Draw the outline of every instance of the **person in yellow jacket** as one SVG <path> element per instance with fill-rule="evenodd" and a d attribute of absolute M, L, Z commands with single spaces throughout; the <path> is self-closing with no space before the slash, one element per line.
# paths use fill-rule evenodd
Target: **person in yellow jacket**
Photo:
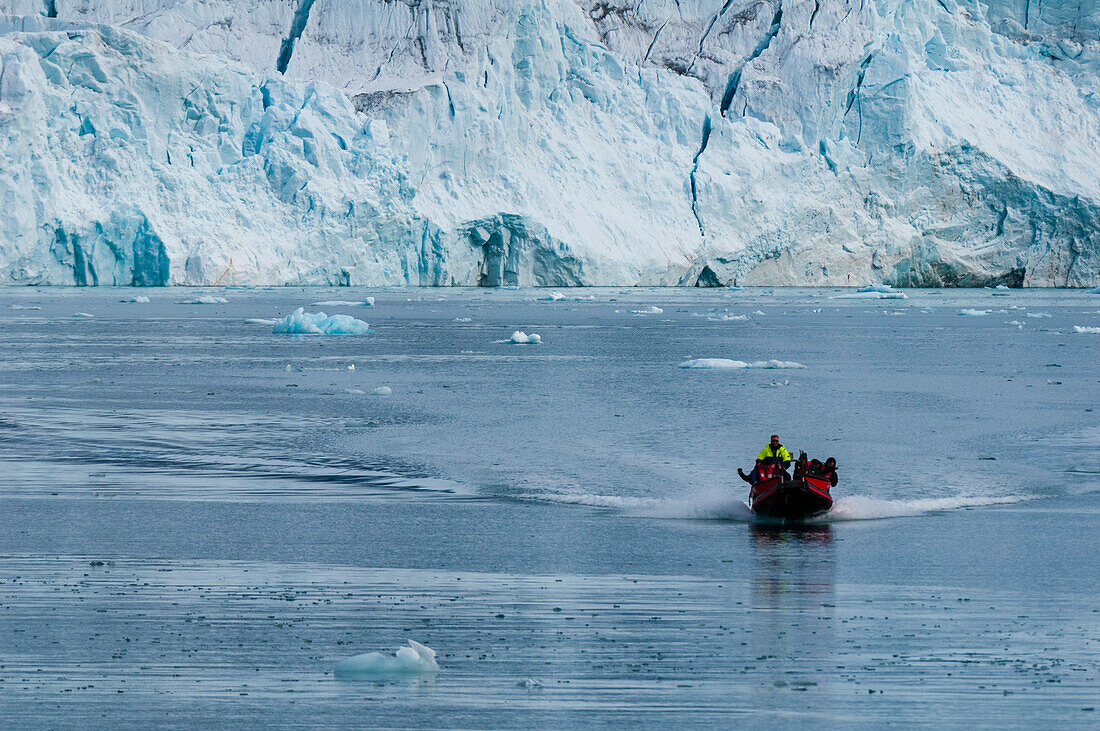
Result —
<path fill-rule="evenodd" d="M 780 442 L 778 435 L 771 435 L 769 444 L 764 447 L 759 453 L 756 459 L 764 461 L 767 464 L 780 464 L 785 471 L 788 468 L 792 460 L 791 454 Z"/>
<path fill-rule="evenodd" d="M 777 465 L 782 471 L 785 480 L 790 478 L 786 471 L 792 460 L 790 452 L 780 443 L 778 435 L 771 435 L 769 443 L 759 453 L 756 460 L 757 465 L 749 475 L 745 475 L 742 470 L 738 468 L 738 473 L 746 482 L 755 483 L 761 480 L 760 468 L 763 465 Z"/>

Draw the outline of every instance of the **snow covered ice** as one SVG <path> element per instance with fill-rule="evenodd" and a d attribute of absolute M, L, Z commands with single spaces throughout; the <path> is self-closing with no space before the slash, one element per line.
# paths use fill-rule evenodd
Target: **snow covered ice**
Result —
<path fill-rule="evenodd" d="M 872 0 L 859 4 L 744 0 L 610 4 L 584 0 L 469 0 L 444 4 L 377 0 L 313 2 L 36 2 L 16 0 L 0 22 L 0 195 L 9 214 L 0 225 L 0 277 L 12 283 L 241 285 L 248 284 L 567 286 L 585 285 L 1096 286 L 1100 283 L 1100 153 L 1098 87 L 1100 9 L 1093 3 L 948 0 Z"/>

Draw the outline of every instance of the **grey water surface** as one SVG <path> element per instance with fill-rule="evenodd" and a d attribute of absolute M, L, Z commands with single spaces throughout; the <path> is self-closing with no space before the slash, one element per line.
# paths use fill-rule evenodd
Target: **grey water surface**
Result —
<path fill-rule="evenodd" d="M 0 289 L 0 725 L 7 728 L 226 727 L 857 727 L 906 726 L 1096 727 L 1100 717 L 1100 335 L 1073 329 L 1100 326 L 1100 296 L 1071 291 L 915 290 L 905 299 L 849 299 L 843 290 L 567 289 L 555 302 L 549 290 L 180 289 Z M 813 525 L 786 528 L 752 521 L 738 475 L 775 431 L 790 449 L 839 460 L 835 513 Z M 437 650 L 438 674 L 357 682 L 334 678 L 335 663 L 358 653 L 393 652 L 409 638 Z M 374 334 L 359 336 L 276 335 L 267 323 L 300 307 L 366 319 Z M 685 369 L 678 365 L 693 358 L 794 362 L 803 368 Z M 505 343 L 516 329 L 543 336 L 538 346 Z M 311 306 L 325 300 L 361 301 L 371 295 L 376 305 Z M 225 304 L 185 304 L 201 295 L 224 297 Z"/>

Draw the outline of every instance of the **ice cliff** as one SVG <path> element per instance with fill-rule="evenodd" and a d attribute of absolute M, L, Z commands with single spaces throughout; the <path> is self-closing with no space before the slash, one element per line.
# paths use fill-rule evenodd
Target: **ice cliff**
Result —
<path fill-rule="evenodd" d="M 148 0 L 6 0 L 0 6 L 0 152 L 0 281 L 10 283 L 113 284 L 307 283 L 444 285 L 724 284 L 1097 286 L 1100 282 L 1100 6 L 1076 0 Z"/>

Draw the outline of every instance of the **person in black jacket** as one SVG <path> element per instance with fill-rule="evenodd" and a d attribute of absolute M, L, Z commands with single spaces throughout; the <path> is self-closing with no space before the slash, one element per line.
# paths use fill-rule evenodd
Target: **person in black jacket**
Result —
<path fill-rule="evenodd" d="M 830 456 L 825 462 L 822 468 L 821 475 L 824 478 L 829 480 L 831 486 L 837 486 L 838 478 L 836 467 L 836 459 Z"/>

